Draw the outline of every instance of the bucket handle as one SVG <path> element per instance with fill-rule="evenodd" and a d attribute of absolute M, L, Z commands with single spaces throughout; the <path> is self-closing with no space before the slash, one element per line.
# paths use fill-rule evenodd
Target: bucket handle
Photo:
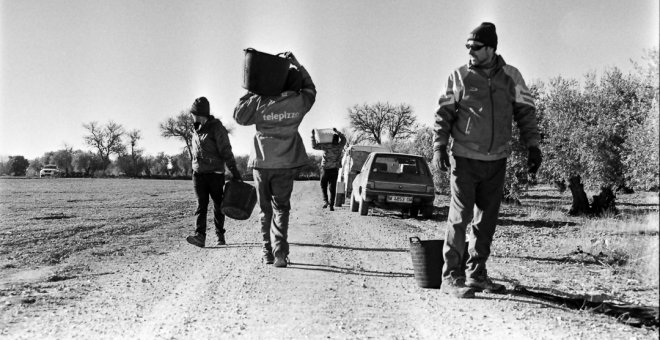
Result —
<path fill-rule="evenodd" d="M 247 48 L 243 50 L 246 52 L 251 52 L 264 53 L 262 52 L 250 47 Z M 287 52 L 282 52 L 275 55 L 278 56 L 282 58 L 286 59 L 285 54 Z"/>
<path fill-rule="evenodd" d="M 409 240 L 411 244 L 414 243 L 421 243 L 421 240 L 416 236 L 412 236 L 414 237 L 410 237 Z"/>

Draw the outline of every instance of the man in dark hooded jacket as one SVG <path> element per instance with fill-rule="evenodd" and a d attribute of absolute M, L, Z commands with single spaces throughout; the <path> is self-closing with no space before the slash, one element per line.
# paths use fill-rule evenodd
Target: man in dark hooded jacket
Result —
<path fill-rule="evenodd" d="M 195 100 L 190 110 L 195 120 L 192 144 L 193 154 L 192 164 L 193 174 L 193 184 L 198 204 L 195 212 L 196 220 L 195 234 L 186 238 L 188 242 L 199 247 L 205 247 L 207 223 L 206 221 L 210 196 L 213 202 L 214 225 L 217 238 L 217 245 L 226 245 L 224 224 L 225 216 L 220 209 L 223 198 L 223 189 L 225 181 L 225 164 L 231 172 L 234 180 L 241 180 L 226 129 L 220 121 L 210 114 L 210 106 L 208 101 L 204 96 Z"/>

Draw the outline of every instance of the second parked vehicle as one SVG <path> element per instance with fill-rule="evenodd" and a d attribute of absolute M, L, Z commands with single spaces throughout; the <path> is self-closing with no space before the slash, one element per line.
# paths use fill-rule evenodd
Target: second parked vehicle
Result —
<path fill-rule="evenodd" d="M 40 171 L 39 175 L 41 176 L 39 177 L 56 177 L 60 175 L 61 174 L 59 169 L 56 165 L 48 164 L 50 165 L 45 165 Z"/>
<path fill-rule="evenodd" d="M 363 166 L 355 178 L 352 185 L 352 193 L 350 197 L 350 209 L 354 212 L 359 211 L 361 215 L 367 215 L 370 207 L 375 206 L 387 209 L 395 209 L 408 210 L 411 217 L 417 217 L 420 211 L 424 218 L 431 218 L 434 210 L 433 202 L 435 197 L 435 190 L 431 173 L 427 163 L 423 157 L 416 155 L 393 153 L 374 152 L 369 154 Z"/>

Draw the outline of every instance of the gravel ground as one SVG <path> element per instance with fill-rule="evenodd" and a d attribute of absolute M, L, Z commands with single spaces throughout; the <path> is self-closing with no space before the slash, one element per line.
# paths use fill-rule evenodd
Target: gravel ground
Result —
<path fill-rule="evenodd" d="M 632 327 L 617 322 L 611 317 L 570 309 L 511 293 L 498 295 L 479 293 L 475 299 L 461 300 L 447 296 L 435 289 L 421 289 L 415 284 L 408 237 L 418 236 L 422 239 L 442 238 L 444 225 L 441 221 L 404 218 L 400 213 L 375 209 L 367 216 L 351 213 L 346 204 L 333 212 L 320 208 L 317 182 L 295 182 L 289 235 L 291 265 L 287 268 L 275 268 L 261 263 L 257 211 L 246 221 L 227 220 L 227 246 L 214 247 L 214 236 L 207 240 L 209 247 L 200 249 L 186 243 L 185 236 L 193 229 L 190 209 L 183 217 L 164 219 L 158 227 L 125 237 L 108 238 L 105 243 L 73 254 L 60 263 L 50 266 L 17 266 L 3 256 L 0 283 L 0 337 L 14 339 L 124 338 L 155 339 L 221 338 L 274 339 L 360 339 L 364 338 L 413 339 L 658 339 L 658 331 Z M 494 256 L 489 263 L 491 277 L 511 289 L 509 259 Z M 177 184 L 171 190 L 193 193 L 189 183 Z M 534 268 L 519 268 L 516 273 L 532 272 Z"/>

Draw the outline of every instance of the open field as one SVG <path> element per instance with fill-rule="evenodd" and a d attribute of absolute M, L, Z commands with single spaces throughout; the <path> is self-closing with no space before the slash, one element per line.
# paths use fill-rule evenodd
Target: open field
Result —
<path fill-rule="evenodd" d="M 252 338 L 588 338 L 658 338 L 658 327 L 634 327 L 636 320 L 577 309 L 513 291 L 518 286 L 559 297 L 658 307 L 658 193 L 640 193 L 617 196 L 620 215 L 597 219 L 565 216 L 571 196 L 543 187 L 532 188 L 523 198 L 521 206 L 503 205 L 488 273 L 510 290 L 506 295 L 478 294 L 477 299 L 461 301 L 415 285 L 408 241 L 410 235 L 426 239 L 443 238 L 448 197 L 438 195 L 434 220 L 411 219 L 396 212 L 374 209 L 367 217 L 349 212 L 347 205 L 332 212 L 321 209 L 317 182 L 295 182 L 290 232 L 292 266 L 283 270 L 261 265 L 257 211 L 246 221 L 227 220 L 228 246 L 197 249 L 183 240 L 192 230 L 195 199 L 190 181 L 111 179 L 0 179 L 0 335 L 12 338 L 184 338 L 201 337 Z"/>

